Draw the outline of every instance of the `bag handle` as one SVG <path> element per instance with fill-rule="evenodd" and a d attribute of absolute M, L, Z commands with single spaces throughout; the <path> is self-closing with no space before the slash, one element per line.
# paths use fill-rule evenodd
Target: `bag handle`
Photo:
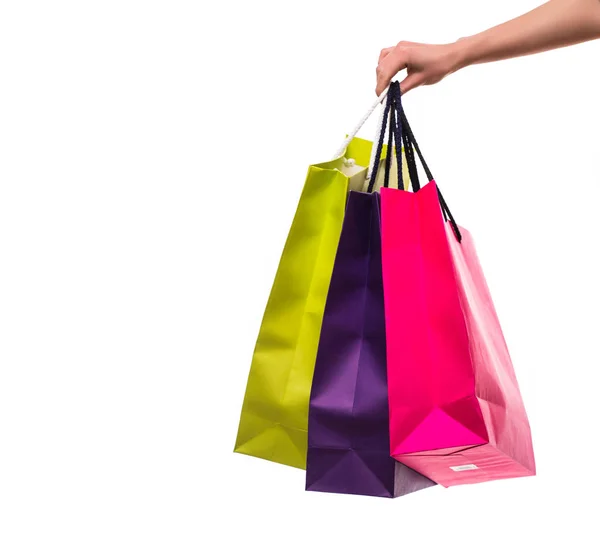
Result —
<path fill-rule="evenodd" d="M 394 150 L 394 134 L 396 143 L 401 145 L 396 147 L 395 152 L 397 164 L 399 187 L 403 177 L 402 166 L 402 158 L 401 143 L 399 143 L 400 131 L 399 126 L 401 123 L 394 108 L 394 98 L 392 94 L 388 93 L 388 98 L 382 114 L 382 122 L 378 135 L 378 140 L 373 143 L 371 158 L 369 182 L 367 192 L 372 193 L 375 185 L 381 157 L 388 118 L 390 122 L 389 128 L 388 149 L 388 153 L 385 160 L 385 167 L 383 188 L 389 187 L 389 181 L 391 166 L 391 157 Z"/>
<path fill-rule="evenodd" d="M 371 161 L 369 169 L 370 173 L 369 178 L 369 183 L 367 191 L 368 193 L 372 193 L 380 163 L 384 139 L 388 118 L 390 114 L 393 97 L 388 94 L 387 101 L 385 106 L 382 111 L 381 123 L 378 127 L 378 134 L 377 141 L 373 143 L 371 154 Z M 388 145 L 388 149 L 392 147 L 392 145 Z"/>
<path fill-rule="evenodd" d="M 386 106 L 382 103 L 380 107 L 379 112 L 378 120 L 374 137 L 372 144 L 370 159 L 369 164 L 365 178 L 366 181 L 370 181 L 374 166 L 376 162 L 377 156 L 377 151 L 378 137 L 380 137 L 382 131 L 385 127 L 384 122 L 384 118 L 386 110 Z M 381 152 L 378 154 L 381 155 Z"/>
<path fill-rule="evenodd" d="M 462 242 L 462 235 L 454 218 L 439 188 L 416 140 L 413 132 L 407 119 L 406 114 L 402 105 L 400 84 L 396 81 L 390 85 L 391 109 L 397 112 L 396 116 L 399 120 L 402 131 L 401 132 L 413 192 L 418 192 L 420 188 L 418 173 L 413 148 L 414 147 L 427 176 L 429 182 L 434 181 L 443 215 L 445 221 L 450 221 L 453 232 L 458 242 Z"/>
<path fill-rule="evenodd" d="M 388 97 L 389 87 L 384 90 L 384 91 L 367 111 L 352 131 L 346 138 L 334 155 L 333 159 L 339 158 L 346 150 L 351 141 L 354 139 L 360 130 L 378 106 L 380 107 L 379 114 L 368 167 L 365 179 L 370 182 L 373 173 L 378 173 L 373 169 L 378 168 L 380 162 L 382 147 L 376 147 L 378 140 L 382 135 L 387 124 L 387 120 L 389 113 L 389 109 L 384 102 Z"/>
<path fill-rule="evenodd" d="M 389 89 L 389 87 L 384 90 L 384 91 L 367 111 L 354 128 L 348 135 L 340 147 L 336 152 L 333 159 L 339 158 L 345 151 L 350 143 L 356 136 L 365 123 L 376 109 L 387 97 Z M 379 124 L 377 133 L 379 134 Z M 381 118 L 383 115 L 382 111 Z"/>
<path fill-rule="evenodd" d="M 408 171 L 413 190 L 414 191 L 420 190 L 420 182 L 412 143 L 408 136 L 407 125 L 402 125 L 402 141 L 404 145 L 404 150 L 407 162 Z"/>
<path fill-rule="evenodd" d="M 396 143 L 395 153 L 399 170 L 398 175 L 398 185 L 404 187 L 402 166 L 403 164 L 401 147 L 404 142 L 404 151 L 407 161 L 410 182 L 415 192 L 420 189 L 419 177 L 414 160 L 414 154 L 412 143 L 405 137 L 406 130 L 401 117 L 397 117 L 398 108 L 397 107 L 396 96 L 397 91 L 394 90 L 388 94 L 388 101 L 382 113 L 382 118 L 386 123 L 389 116 L 390 122 L 388 144 L 388 152 L 394 151 L 394 143 Z M 375 168 L 375 173 L 377 173 L 379 160 L 381 158 L 381 154 L 384 137 L 384 130 L 380 129 L 378 136 L 377 148 L 373 148 L 372 153 L 372 161 L 371 168 Z M 383 187 L 388 188 L 390 175 L 391 163 L 391 155 L 387 155 L 385 161 L 384 180 Z M 368 192 L 372 192 L 374 184 L 374 179 L 372 179 L 369 186 Z M 397 83 L 392 83 L 391 87 L 397 87 Z M 384 127 L 381 123 L 378 127 Z"/>
<path fill-rule="evenodd" d="M 394 109 L 390 109 L 389 117 L 388 151 L 385 160 L 383 187 L 388 189 L 391 170 L 392 153 L 394 149 L 394 136 L 397 126 L 396 118 Z M 372 190 L 375 181 L 377 172 L 375 172 L 371 177 L 369 186 Z M 397 171 L 401 172 L 401 167 L 399 167 Z M 399 173 L 399 181 L 400 179 L 401 173 Z M 393 97 L 391 101 L 393 105 Z"/>

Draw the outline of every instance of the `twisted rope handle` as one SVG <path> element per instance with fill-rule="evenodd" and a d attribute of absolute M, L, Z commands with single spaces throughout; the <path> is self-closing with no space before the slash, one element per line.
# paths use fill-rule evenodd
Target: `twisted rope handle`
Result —
<path fill-rule="evenodd" d="M 375 139 L 372 146 L 370 158 L 369 165 L 365 179 L 370 182 L 373 171 L 374 166 L 376 162 L 377 156 L 377 149 L 378 139 L 381 135 L 384 128 L 384 118 L 386 110 L 386 107 L 383 103 L 380 108 L 380 112 L 378 118 L 375 135 Z"/>
<path fill-rule="evenodd" d="M 390 109 L 389 120 L 388 150 L 385 160 L 384 178 L 383 187 L 388 189 L 391 171 L 392 153 L 394 146 L 394 138 L 397 128 L 395 109 Z M 394 101 L 392 96 L 391 103 L 393 107 Z M 399 175 L 401 175 L 401 168 L 398 168 Z M 380 140 L 384 137 L 382 136 Z"/>
<path fill-rule="evenodd" d="M 360 120 L 352 131 L 346 138 L 340 147 L 336 152 L 333 159 L 337 159 L 343 154 L 350 143 L 356 136 L 365 123 L 376 109 L 386 99 L 388 92 L 389 88 L 387 88 L 378 98 Z M 379 131 L 377 135 L 379 137 Z"/>
<path fill-rule="evenodd" d="M 404 144 L 407 155 L 407 162 L 409 165 L 409 171 L 414 192 L 419 191 L 418 174 L 414 155 L 412 150 L 413 146 L 417 153 L 429 181 L 435 181 L 432 173 L 424 158 L 420 148 L 415 138 L 401 103 L 401 91 L 398 83 L 394 82 L 390 87 L 390 93 L 393 97 L 393 102 L 398 111 L 398 118 L 402 123 Z M 435 184 L 438 196 L 443 215 L 445 221 L 450 221 L 453 232 L 458 242 L 462 242 L 462 235 L 458 226 L 436 182 Z M 415 178 L 413 181 L 413 174 Z"/>
<path fill-rule="evenodd" d="M 373 143 L 371 155 L 373 161 L 370 166 L 369 170 L 371 171 L 367 192 L 369 193 L 373 192 L 374 187 L 380 162 L 383 148 L 384 137 L 387 124 L 388 117 L 393 106 L 393 96 L 389 93 L 387 100 L 382 116 L 382 123 L 379 130 L 379 135 L 376 142 Z M 391 143 L 388 148 L 392 148 Z M 390 131 L 392 128 L 390 125 Z M 373 154 L 375 155 L 373 160 Z M 389 155 L 386 157 L 389 159 Z"/>

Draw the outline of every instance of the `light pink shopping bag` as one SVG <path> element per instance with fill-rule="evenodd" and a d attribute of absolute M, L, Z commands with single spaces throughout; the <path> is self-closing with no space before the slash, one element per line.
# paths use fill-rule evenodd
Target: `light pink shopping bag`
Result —
<path fill-rule="evenodd" d="M 512 364 L 492 300 L 469 233 L 445 218 L 449 213 L 428 168 L 424 165 L 431 182 L 415 192 L 392 189 L 381 189 L 382 228 L 382 253 L 387 342 L 391 453 L 394 458 L 444 486 L 479 482 L 536 474 L 530 428 Z M 420 153 L 400 104 L 398 95 L 397 107 L 404 127 L 405 149 L 414 146 Z"/>

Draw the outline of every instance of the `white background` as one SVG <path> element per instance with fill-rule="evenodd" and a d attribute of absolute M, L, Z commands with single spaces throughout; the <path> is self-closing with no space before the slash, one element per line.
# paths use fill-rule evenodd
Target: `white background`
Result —
<path fill-rule="evenodd" d="M 600 272 L 597 217 L 600 209 L 598 76 L 600 43 L 462 71 L 436 86 L 411 91 L 404 102 L 417 137 L 457 219 L 473 233 L 515 363 L 534 434 L 539 477 L 444 489 L 437 487 L 395 500 L 303 492 L 303 472 L 232 453 L 247 373 L 260 320 L 308 165 L 326 160 L 374 98 L 374 73 L 379 50 L 400 40 L 448 42 L 511 18 L 536 5 L 537 1 L 313 1 L 43 1 L 5 0 L 0 6 L 0 553 L 45 553 L 396 552 L 598 552 L 597 515 Z M 372 137 L 373 121 L 362 136 Z"/>

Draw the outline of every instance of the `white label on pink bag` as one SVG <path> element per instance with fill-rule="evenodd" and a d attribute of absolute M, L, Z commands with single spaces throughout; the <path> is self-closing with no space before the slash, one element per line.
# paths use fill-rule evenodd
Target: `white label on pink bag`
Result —
<path fill-rule="evenodd" d="M 454 466 L 450 466 L 450 469 L 456 472 L 474 470 L 479 469 L 477 465 L 471 464 L 465 464 L 467 465 Z"/>

